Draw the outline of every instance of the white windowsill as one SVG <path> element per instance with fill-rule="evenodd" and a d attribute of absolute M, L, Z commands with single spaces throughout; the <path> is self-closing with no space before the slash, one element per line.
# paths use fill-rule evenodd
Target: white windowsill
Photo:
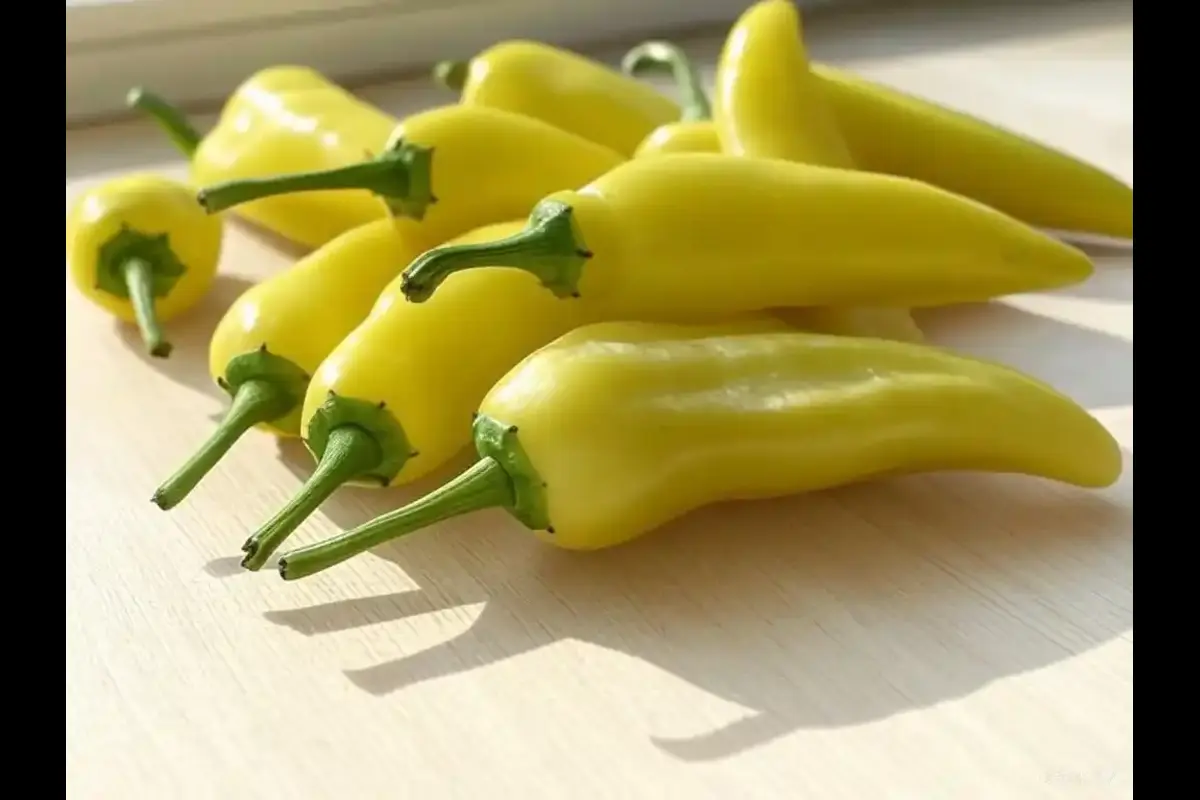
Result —
<path fill-rule="evenodd" d="M 122 113 L 126 89 L 145 83 L 182 105 L 219 101 L 252 72 L 273 64 L 302 62 L 338 80 L 419 69 L 441 58 L 465 56 L 500 39 L 521 36 L 576 46 L 622 37 L 660 34 L 674 29 L 731 21 L 747 4 L 747 0 L 210 0 L 67 0 L 66 9 L 66 124 Z M 803 7 L 855 0 L 800 0 Z"/>

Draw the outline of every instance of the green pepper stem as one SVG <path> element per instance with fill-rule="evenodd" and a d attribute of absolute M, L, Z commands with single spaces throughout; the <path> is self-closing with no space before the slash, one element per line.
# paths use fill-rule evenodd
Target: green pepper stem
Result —
<path fill-rule="evenodd" d="M 679 102 L 682 109 L 681 120 L 690 122 L 711 120 L 712 114 L 711 104 L 698 72 L 682 48 L 672 43 L 663 41 L 647 41 L 631 49 L 624 57 L 621 64 L 622 71 L 631 76 L 638 75 L 652 69 L 658 70 L 666 69 L 671 72 L 679 97 Z"/>
<path fill-rule="evenodd" d="M 496 459 L 485 457 L 443 486 L 399 509 L 385 514 L 356 528 L 326 540 L 291 551 L 280 558 L 278 566 L 281 577 L 286 580 L 300 579 L 325 570 L 383 543 L 417 531 L 444 520 L 489 508 L 502 507 L 511 508 L 515 502 L 513 484 L 506 471 Z"/>
<path fill-rule="evenodd" d="M 393 191 L 398 171 L 404 168 L 397 161 L 371 161 L 325 170 L 278 175 L 270 177 L 228 181 L 202 188 L 197 195 L 198 202 L 211 214 L 255 200 L 268 197 L 299 192 L 347 189 L 363 189 L 383 194 Z"/>
<path fill-rule="evenodd" d="M 383 450 L 373 436 L 356 425 L 343 425 L 331 431 L 322 456 L 310 478 L 292 500 L 245 542 L 242 549 L 246 553 L 241 565 L 247 569 L 258 571 L 283 542 L 341 486 L 378 468 L 384 459 Z"/>
<path fill-rule="evenodd" d="M 593 255 L 582 244 L 571 224 L 572 208 L 557 201 L 543 201 L 534 209 L 527 227 L 513 235 L 499 240 L 474 244 L 446 245 L 432 249 L 421 255 L 402 274 L 401 289 L 410 302 L 425 302 L 450 274 L 473 268 L 507 267 L 525 270 L 539 278 L 543 285 L 560 297 L 578 296 L 577 287 L 583 265 Z"/>
<path fill-rule="evenodd" d="M 135 87 L 128 92 L 126 99 L 127 105 L 148 115 L 163 131 L 181 153 L 190 159 L 201 143 L 202 137 L 181 111 L 159 96 L 141 87 Z"/>
<path fill-rule="evenodd" d="M 245 433 L 256 425 L 282 417 L 290 411 L 295 404 L 295 395 L 286 388 L 268 380 L 259 378 L 247 380 L 234 390 L 231 406 L 212 435 L 177 472 L 165 481 L 154 493 L 152 500 L 161 509 L 168 510 L 181 503 Z"/>
<path fill-rule="evenodd" d="M 157 358 L 167 358 L 173 350 L 172 345 L 166 340 L 156 313 L 154 291 L 154 272 L 151 263 L 139 258 L 128 258 L 122 265 L 123 277 L 141 336 L 150 355 Z"/>
<path fill-rule="evenodd" d="M 434 80 L 450 91 L 460 92 L 464 89 L 469 72 L 469 63 L 461 60 L 447 60 L 436 63 L 432 72 Z"/>

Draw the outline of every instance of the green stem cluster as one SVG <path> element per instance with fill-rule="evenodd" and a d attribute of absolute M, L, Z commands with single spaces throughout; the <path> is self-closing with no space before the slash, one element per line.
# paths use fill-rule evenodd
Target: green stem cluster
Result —
<path fill-rule="evenodd" d="M 141 258 L 131 257 L 125 261 L 122 267 L 124 281 L 139 330 L 147 351 L 153 358 L 168 358 L 174 347 L 166 339 L 155 310 L 154 283 L 154 270 L 152 265 Z"/>
<path fill-rule="evenodd" d="M 243 568 L 259 570 L 285 540 L 340 487 L 355 481 L 366 481 L 387 486 L 415 453 L 408 442 L 403 429 L 384 405 L 339 396 L 331 392 L 325 401 L 309 418 L 306 443 L 317 460 L 316 468 L 299 492 L 274 516 L 243 544 Z"/>
<path fill-rule="evenodd" d="M 328 569 L 385 542 L 407 535 L 447 519 L 494 507 L 511 507 L 515 502 L 512 482 L 499 462 L 491 458 L 484 458 L 454 479 L 425 496 L 400 509 L 384 514 L 365 524 L 327 540 L 291 551 L 278 560 L 278 570 L 285 580 L 299 579 Z"/>
<path fill-rule="evenodd" d="M 494 241 L 474 244 L 448 245 L 432 249 L 415 260 L 402 274 L 401 289 L 410 302 L 423 302 L 429 299 L 440 284 L 452 274 L 471 268 L 504 267 L 523 269 L 538 277 L 543 285 L 560 297 L 579 297 L 578 285 L 584 265 L 592 257 L 572 223 L 572 207 L 557 201 L 543 201 L 536 206 L 525 229 L 509 237 Z"/>

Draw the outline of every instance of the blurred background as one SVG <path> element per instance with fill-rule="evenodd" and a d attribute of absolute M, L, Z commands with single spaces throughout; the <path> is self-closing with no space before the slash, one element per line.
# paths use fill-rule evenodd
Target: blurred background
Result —
<path fill-rule="evenodd" d="M 178 103 L 194 106 L 220 102 L 246 75 L 272 64 L 302 62 L 344 84 L 371 82 L 423 69 L 438 59 L 468 56 L 493 42 L 510 37 L 529 37 L 582 49 L 654 35 L 724 26 L 745 8 L 746 0 L 66 0 L 66 114 L 69 127 L 122 113 L 125 89 L 153 77 L 154 87 Z M 798 0 L 805 11 L 837 7 L 869 15 L 884 6 L 913 6 L 928 14 L 944 43 L 946 26 L 957 26 L 964 39 L 976 40 L 985 28 L 996 28 L 996 6 L 1010 7 L 1013 27 L 1045 26 L 1055 7 L 1073 6 L 1072 19 L 1078 24 L 1080 6 L 1092 6 L 1098 16 L 1120 9 L 1127 19 L 1131 1 L 1091 0 Z"/>

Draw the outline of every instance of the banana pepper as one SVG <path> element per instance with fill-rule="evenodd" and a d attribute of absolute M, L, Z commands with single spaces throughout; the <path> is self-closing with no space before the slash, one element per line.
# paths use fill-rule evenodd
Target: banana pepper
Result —
<path fill-rule="evenodd" d="M 1082 252 L 991 208 L 916 181 L 856 171 L 811 166 L 786 161 L 685 153 L 669 157 L 630 160 L 579 190 L 554 193 L 535 206 L 523 232 L 492 244 L 438 247 L 422 255 L 401 274 L 405 295 L 415 303 L 427 299 L 445 278 L 466 268 L 506 266 L 528 270 L 559 297 L 583 296 L 602 309 L 606 319 L 702 319 L 781 306 L 857 306 L 920 307 L 982 301 L 1008 294 L 1061 287 L 1082 281 L 1092 274 L 1092 263 Z"/>
<path fill-rule="evenodd" d="M 259 71 L 238 87 L 226 103 L 214 128 L 202 137 L 181 113 L 152 92 L 134 88 L 128 102 L 148 115 L 163 128 L 178 148 L 190 159 L 190 182 L 197 187 L 230 181 L 270 177 L 280 173 L 332 169 L 361 163 L 365 155 L 383 153 L 398 120 L 357 98 L 309 68 L 282 66 Z M 368 191 L 352 190 L 267 196 L 239 205 L 237 214 L 300 245 L 317 248 L 346 231 L 386 215 L 388 209 Z"/>
<path fill-rule="evenodd" d="M 216 274 L 221 250 L 223 227 L 219 219 L 206 216 L 187 187 L 158 175 L 134 174 L 97 185 L 80 194 L 68 211 L 66 225 L 66 253 L 73 284 L 87 299 L 123 321 L 136 323 L 150 356 L 167 358 L 172 349 L 160 325 L 197 304 L 210 288 Z"/>
<path fill-rule="evenodd" d="M 467 62 L 446 61 L 438 64 L 434 71 L 435 78 L 448 88 L 460 92 L 460 103 L 498 108 L 541 119 L 558 127 L 596 141 L 628 157 L 651 130 L 678 118 L 679 108 L 654 88 L 628 78 L 610 67 L 575 53 L 533 41 L 513 40 L 496 44 L 479 53 Z"/>
<path fill-rule="evenodd" d="M 810 492 L 890 475 L 956 470 L 1024 474 L 1094 489 L 1116 482 L 1123 468 L 1120 447 L 1104 426 L 1077 403 L 1044 384 L 1007 367 L 916 344 L 778 331 L 772 322 L 750 321 L 695 326 L 611 322 L 576 329 L 524 359 L 497 383 L 479 405 L 473 428 L 478 463 L 433 493 L 337 537 L 284 554 L 277 564 L 283 579 L 297 579 L 322 571 L 370 548 L 448 518 L 491 507 L 502 507 L 544 542 L 569 550 L 595 550 L 625 543 L 699 507 L 724 501 L 761 499 Z"/>

